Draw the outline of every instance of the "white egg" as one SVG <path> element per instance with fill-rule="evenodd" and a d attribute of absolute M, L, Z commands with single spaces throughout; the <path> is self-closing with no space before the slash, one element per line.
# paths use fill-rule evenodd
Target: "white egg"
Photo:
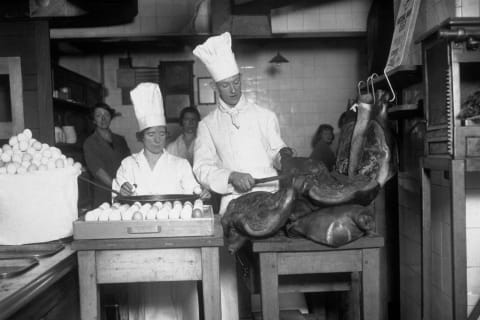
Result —
<path fill-rule="evenodd" d="M 161 209 L 163 207 L 163 203 L 159 201 L 158 201 L 153 204 L 153 205 L 157 207 L 159 209 Z"/>
<path fill-rule="evenodd" d="M 62 153 L 61 153 L 60 149 L 59 149 L 55 147 L 50 147 L 50 151 L 52 159 L 53 158 L 58 158 L 60 157 Z"/>
<path fill-rule="evenodd" d="M 122 220 L 132 220 L 132 217 L 134 212 L 130 210 L 127 210 L 121 213 L 122 217 Z"/>
<path fill-rule="evenodd" d="M 7 173 L 10 174 L 15 174 L 17 171 L 17 166 L 13 163 L 8 163 L 6 167 Z"/>
<path fill-rule="evenodd" d="M 28 147 L 28 142 L 26 141 L 20 141 L 19 144 L 19 150 L 24 151 L 26 151 L 27 150 L 29 146 Z"/>
<path fill-rule="evenodd" d="M 55 160 L 55 167 L 58 168 L 64 168 L 65 166 L 65 161 L 62 159 L 59 158 Z"/>
<path fill-rule="evenodd" d="M 122 217 L 120 211 L 117 209 L 112 209 L 109 215 L 109 221 L 118 221 L 122 220 Z"/>
<path fill-rule="evenodd" d="M 37 168 L 41 165 L 41 161 L 40 161 L 37 159 L 33 159 L 32 161 L 32 165 L 33 164 L 37 166 Z"/>
<path fill-rule="evenodd" d="M 138 211 L 137 211 L 133 214 L 132 219 L 133 220 L 144 220 L 144 218 L 142 212 Z"/>
<path fill-rule="evenodd" d="M 52 154 L 50 150 L 48 149 L 46 149 L 42 151 L 42 157 L 46 158 L 48 158 L 46 159 L 51 158 Z"/>
<path fill-rule="evenodd" d="M 120 206 L 119 210 L 122 212 L 128 211 L 127 210 L 131 207 L 127 204 L 124 204 Z"/>
<path fill-rule="evenodd" d="M 82 165 L 78 162 L 75 162 L 73 165 L 73 168 L 79 171 L 83 170 L 82 169 Z"/>
<path fill-rule="evenodd" d="M 46 143 L 42 143 L 41 145 L 41 149 L 42 151 L 47 150 L 51 147 Z"/>
<path fill-rule="evenodd" d="M 48 170 L 52 170 L 56 168 L 56 165 L 54 160 L 50 159 L 47 164 L 47 166 Z"/>
<path fill-rule="evenodd" d="M 143 205 L 139 202 L 137 201 L 133 203 L 132 206 L 138 206 L 139 208 Z"/>
<path fill-rule="evenodd" d="M 202 190 L 200 186 L 195 186 L 193 190 L 193 193 L 197 195 L 201 194 Z"/>
<path fill-rule="evenodd" d="M 27 168 L 31 165 L 31 162 L 29 161 L 22 161 L 21 166 Z"/>
<path fill-rule="evenodd" d="M 37 142 L 39 142 L 34 138 L 32 138 L 32 140 L 31 138 L 29 142 L 31 147 L 33 147 L 33 145 Z"/>
<path fill-rule="evenodd" d="M 18 168 L 17 169 L 17 174 L 26 174 L 27 172 L 27 168 L 22 166 Z"/>
<path fill-rule="evenodd" d="M 12 151 L 12 147 L 8 144 L 4 144 L 2 147 L 3 152 L 5 152 L 9 150 Z"/>
<path fill-rule="evenodd" d="M 170 201 L 166 201 L 165 203 L 164 201 L 163 207 L 168 207 L 166 208 L 172 209 L 173 207 L 171 202 Z"/>
<path fill-rule="evenodd" d="M 19 141 L 23 141 L 27 140 L 27 139 L 24 133 L 19 133 L 17 136 L 18 141 L 21 142 Z"/>
<path fill-rule="evenodd" d="M 114 208 L 118 208 L 116 209 L 120 208 L 121 204 L 117 202 L 116 202 L 114 203 L 113 203 L 111 207 Z"/>
<path fill-rule="evenodd" d="M 6 163 L 11 161 L 11 159 L 12 155 L 8 152 L 7 152 L 0 154 L 0 159 L 4 162 Z"/>
<path fill-rule="evenodd" d="M 38 167 L 38 171 L 48 171 L 48 169 L 47 165 L 43 164 L 40 164 Z"/>
<path fill-rule="evenodd" d="M 156 218 L 156 216 L 159 210 L 156 206 L 152 206 L 147 212 L 145 216 L 145 219 L 148 220 L 155 220 Z"/>
<path fill-rule="evenodd" d="M 143 205 L 142 206 L 139 211 L 140 211 L 145 215 L 150 209 L 152 207 L 151 204 L 147 203 L 146 203 Z"/>
<path fill-rule="evenodd" d="M 85 221 L 97 221 L 98 219 L 99 214 L 99 210 L 97 209 L 93 209 L 95 210 L 88 211 L 85 216 Z"/>
<path fill-rule="evenodd" d="M 190 205 L 186 205 L 188 206 L 184 206 L 181 211 L 181 216 L 180 214 L 181 219 L 186 219 L 184 220 L 191 219 L 192 217 L 192 206 Z"/>
<path fill-rule="evenodd" d="M 10 137 L 9 141 L 9 145 L 13 147 L 13 146 L 18 145 L 18 140 L 17 136 L 13 136 L 11 137 Z"/>
<path fill-rule="evenodd" d="M 200 199 L 196 199 L 198 200 L 195 200 L 194 204 L 194 208 L 203 208 L 203 201 Z"/>
<path fill-rule="evenodd" d="M 38 171 L 38 167 L 37 165 L 32 163 L 28 168 L 27 171 L 29 172 L 33 172 Z"/>
<path fill-rule="evenodd" d="M 23 153 L 22 156 L 22 162 L 25 161 L 31 161 L 33 160 L 33 156 L 29 153 Z"/>
<path fill-rule="evenodd" d="M 41 163 L 42 164 L 47 165 L 50 159 L 45 157 L 41 157 L 40 161 Z"/>
<path fill-rule="evenodd" d="M 37 151 L 41 151 L 42 149 L 42 144 L 40 142 L 36 141 L 35 141 L 33 145 L 33 148 Z"/>
<path fill-rule="evenodd" d="M 161 220 L 167 220 L 169 216 L 169 212 L 168 208 L 162 207 L 164 208 L 159 209 L 158 213 L 157 211 L 156 219 Z"/>
<path fill-rule="evenodd" d="M 30 129 L 26 128 L 27 129 L 24 129 L 23 133 L 27 139 L 31 139 L 33 136 L 32 131 Z"/>
<path fill-rule="evenodd" d="M 177 206 L 179 205 L 175 206 L 174 206 L 172 210 L 170 210 L 169 215 L 169 219 L 178 219 L 180 218 L 181 210 L 181 206 Z"/>
<path fill-rule="evenodd" d="M 103 210 L 99 213 L 98 220 L 101 221 L 107 221 L 109 220 L 109 216 L 111 211 L 110 209 L 105 209 L 107 210 Z"/>
<path fill-rule="evenodd" d="M 111 207 L 110 204 L 111 203 L 105 202 L 103 203 L 98 207 L 103 210 L 108 209 Z"/>
<path fill-rule="evenodd" d="M 11 158 L 12 162 L 22 163 L 20 162 L 22 162 L 22 158 L 23 158 L 21 153 L 14 153 L 12 156 L 12 160 Z"/>
<path fill-rule="evenodd" d="M 0 174 L 7 174 L 7 168 L 5 167 L 0 167 Z"/>
<path fill-rule="evenodd" d="M 66 165 L 69 166 L 73 166 L 74 162 L 73 158 L 69 157 L 67 157 L 66 161 Z"/>

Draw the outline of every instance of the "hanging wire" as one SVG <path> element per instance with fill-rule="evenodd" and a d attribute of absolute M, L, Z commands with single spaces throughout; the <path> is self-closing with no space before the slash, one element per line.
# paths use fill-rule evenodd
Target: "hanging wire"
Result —
<path fill-rule="evenodd" d="M 368 85 L 364 82 L 366 81 L 360 80 L 357 84 L 357 89 L 359 98 L 362 94 L 361 91 L 361 87 L 362 85 L 366 85 L 368 89 Z"/>
<path fill-rule="evenodd" d="M 378 77 L 379 75 L 377 73 L 373 73 L 369 78 L 372 92 L 373 103 L 375 104 L 376 100 L 375 90 L 374 83 L 374 79 Z M 367 82 L 368 84 L 368 81 Z"/>
<path fill-rule="evenodd" d="M 395 93 L 392 86 L 387 74 L 387 68 L 384 69 L 384 73 L 385 79 L 386 79 L 389 86 L 389 88 L 393 96 L 392 99 L 389 100 L 389 102 L 391 102 L 395 101 L 396 97 Z"/>

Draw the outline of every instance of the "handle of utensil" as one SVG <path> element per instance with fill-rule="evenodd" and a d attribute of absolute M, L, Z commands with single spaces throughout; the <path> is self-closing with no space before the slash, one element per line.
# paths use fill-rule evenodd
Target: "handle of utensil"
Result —
<path fill-rule="evenodd" d="M 108 191 L 116 194 L 121 196 L 121 194 L 120 192 L 104 186 L 88 179 L 79 175 L 81 176 L 78 176 L 79 179 L 91 184 L 97 187 L 106 191 Z"/>
<path fill-rule="evenodd" d="M 262 178 L 254 178 L 255 184 L 259 184 L 274 181 L 284 179 L 289 177 L 289 175 L 276 175 L 278 176 L 274 176 Z"/>

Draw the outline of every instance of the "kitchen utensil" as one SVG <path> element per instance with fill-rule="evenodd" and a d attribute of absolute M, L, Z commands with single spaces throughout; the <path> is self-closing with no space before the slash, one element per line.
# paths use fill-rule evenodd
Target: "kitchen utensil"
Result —
<path fill-rule="evenodd" d="M 78 176 L 79 179 L 86 182 L 91 184 L 97 187 L 106 191 L 108 191 L 118 195 L 121 196 L 121 194 L 120 192 L 107 187 L 95 182 L 80 175 L 81 176 Z"/>
<path fill-rule="evenodd" d="M 25 272 L 31 268 L 39 264 L 39 262 L 36 258 L 32 257 L 28 257 L 26 258 L 0 258 L 0 279 L 13 277 L 21 274 Z"/>
<path fill-rule="evenodd" d="M 0 246 L 0 258 L 24 258 L 29 257 L 42 258 L 51 256 L 59 252 L 65 248 L 65 244 L 58 242 L 53 242 L 49 243 L 30 244 L 22 245 L 4 245 Z"/>
<path fill-rule="evenodd" d="M 259 184 L 273 181 L 286 179 L 290 179 L 296 176 L 303 176 L 313 174 L 309 172 L 303 172 L 301 173 L 289 174 L 285 174 L 281 175 L 273 176 L 262 178 L 256 178 L 254 179 L 255 183 L 255 185 Z"/>

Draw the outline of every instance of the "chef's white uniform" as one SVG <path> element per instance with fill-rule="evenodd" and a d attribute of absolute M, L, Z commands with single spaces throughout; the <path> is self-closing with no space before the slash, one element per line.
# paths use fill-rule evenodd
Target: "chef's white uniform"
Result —
<path fill-rule="evenodd" d="M 224 213 L 228 202 L 239 195 L 228 182 L 229 175 L 233 171 L 249 173 L 255 178 L 261 178 L 278 175 L 274 167 L 279 167 L 279 150 L 286 146 L 281 137 L 277 117 L 273 112 L 248 101 L 243 96 L 233 109 L 237 113 L 232 115 L 225 111 L 228 107 L 224 105 L 217 108 L 204 118 L 199 124 L 194 151 L 194 172 L 200 183 L 207 186 L 217 193 L 228 194 L 222 198 L 220 214 Z M 278 187 L 278 182 L 272 182 L 256 186 L 253 190 L 276 191 Z M 221 99 L 219 104 L 225 104 Z M 236 125 L 232 124 L 234 119 Z"/>
<path fill-rule="evenodd" d="M 220 215 L 224 213 L 229 201 L 240 196 L 227 181 L 231 171 L 249 173 L 255 178 L 259 178 L 277 175 L 273 164 L 279 160 L 278 153 L 280 149 L 286 146 L 281 137 L 277 117 L 273 112 L 249 102 L 242 96 L 235 108 L 231 109 L 220 100 L 220 105 L 199 123 L 194 151 L 194 172 L 200 183 L 221 194 L 228 194 L 223 196 L 220 209 Z M 220 250 L 220 264 L 222 319 L 235 320 L 239 318 L 236 271 L 235 260 L 224 250 Z M 278 182 L 273 182 L 257 186 L 252 190 L 274 191 L 278 189 Z"/>
<path fill-rule="evenodd" d="M 143 150 L 124 159 L 121 164 L 113 183 L 113 190 L 120 190 L 121 185 L 126 182 L 137 185 L 136 192 L 139 195 L 164 194 L 193 194 L 193 190 L 198 184 L 195 179 L 190 165 L 187 160 L 174 156 L 165 151 L 156 163 L 155 167 L 151 170 L 143 151 Z M 168 319 L 181 320 L 194 320 L 199 319 L 199 312 L 197 287 L 195 282 L 159 282 L 157 283 L 142 283 L 131 285 L 135 290 L 130 289 L 128 294 L 137 295 L 130 300 L 138 302 L 136 306 L 131 306 L 132 312 L 142 314 L 146 320 Z"/>

